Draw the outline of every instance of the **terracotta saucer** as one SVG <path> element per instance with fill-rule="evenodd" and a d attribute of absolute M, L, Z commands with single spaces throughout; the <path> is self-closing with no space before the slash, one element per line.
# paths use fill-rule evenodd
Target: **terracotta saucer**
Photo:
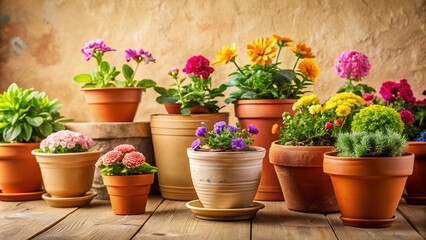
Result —
<path fill-rule="evenodd" d="M 190 209 L 196 216 L 198 218 L 206 220 L 226 221 L 230 221 L 245 220 L 253 218 L 257 213 L 261 209 L 265 207 L 265 205 L 257 202 L 253 202 L 250 207 L 246 208 L 221 209 L 206 208 L 205 209 L 199 200 L 194 200 L 186 203 L 186 207 Z"/>
<path fill-rule="evenodd" d="M 46 192 L 44 191 L 31 192 L 21 193 L 3 193 L 0 188 L 0 201 L 24 201 L 37 200 L 41 200 L 42 198 L 42 194 Z"/>
<path fill-rule="evenodd" d="M 88 192 L 83 196 L 79 197 L 59 198 L 54 198 L 48 193 L 43 194 L 42 197 L 45 201 L 50 207 L 64 208 L 71 207 L 79 207 L 88 205 L 93 199 L 97 194 L 96 192 Z"/>
<path fill-rule="evenodd" d="M 352 218 L 340 217 L 340 218 L 344 225 L 355 227 L 377 228 L 379 228 L 390 227 L 395 220 L 397 218 L 394 216 L 390 219 L 356 219 Z"/>
<path fill-rule="evenodd" d="M 412 197 L 404 196 L 405 200 L 407 204 L 424 205 L 426 205 L 426 197 Z"/>

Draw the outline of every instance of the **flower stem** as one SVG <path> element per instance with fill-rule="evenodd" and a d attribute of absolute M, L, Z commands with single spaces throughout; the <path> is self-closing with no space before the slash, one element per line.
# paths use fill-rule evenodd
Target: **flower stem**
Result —
<path fill-rule="evenodd" d="M 137 62 L 137 64 L 133 73 L 129 81 L 126 85 L 128 86 L 126 87 L 130 87 L 131 83 L 132 85 L 132 81 L 133 81 L 139 66 L 140 62 Z"/>
<path fill-rule="evenodd" d="M 246 76 L 238 65 L 235 61 L 236 60 L 232 59 L 231 62 L 235 63 L 234 64 L 243 76 Z"/>
<path fill-rule="evenodd" d="M 298 62 L 299 62 L 300 58 L 298 57 L 294 65 L 292 70 L 294 71 L 296 67 Z"/>
<path fill-rule="evenodd" d="M 278 62 L 281 51 L 283 47 L 280 46 L 276 57 L 276 65 Z"/>

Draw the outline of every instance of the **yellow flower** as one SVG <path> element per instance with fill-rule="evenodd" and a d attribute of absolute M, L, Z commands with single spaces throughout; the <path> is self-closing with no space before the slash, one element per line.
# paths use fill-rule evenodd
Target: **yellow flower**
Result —
<path fill-rule="evenodd" d="M 287 37 L 280 36 L 275 34 L 274 35 L 273 33 L 272 38 L 275 39 L 279 46 L 286 46 L 290 45 L 288 43 L 294 42 L 293 41 L 291 38 Z"/>
<path fill-rule="evenodd" d="M 313 104 L 318 104 L 319 100 L 318 101 L 318 96 L 314 94 L 312 94 L 305 96 L 301 97 L 298 101 L 294 103 L 292 109 L 294 110 L 301 109 L 303 107 L 309 106 Z"/>
<path fill-rule="evenodd" d="M 219 50 L 216 55 L 216 61 L 211 64 L 214 66 L 221 64 L 226 64 L 230 62 L 232 60 L 234 60 L 237 55 L 236 52 L 236 43 L 233 43 L 230 47 L 226 46 L 223 46 L 222 50 Z"/>
<path fill-rule="evenodd" d="M 310 114 L 314 114 L 312 115 L 320 113 L 322 110 L 322 106 L 319 104 L 315 104 L 317 105 L 311 105 L 313 106 L 309 107 L 309 110 Z"/>
<path fill-rule="evenodd" d="M 314 56 L 312 52 L 311 53 L 311 48 L 307 47 L 305 44 L 299 43 L 297 45 L 292 48 L 292 50 L 296 55 L 299 58 L 315 58 L 315 54 Z"/>
<path fill-rule="evenodd" d="M 347 105 L 342 104 L 344 105 L 339 105 L 336 109 L 335 111 L 337 116 L 341 116 L 344 117 L 351 113 L 351 107 Z"/>
<path fill-rule="evenodd" d="M 252 65 L 257 64 L 264 66 L 267 64 L 271 64 L 272 63 L 272 59 L 275 57 L 277 48 L 275 47 L 276 43 L 276 39 L 260 37 L 254 41 L 252 45 L 248 44 L 247 47 L 247 54 L 249 57 L 252 63 Z"/>
<path fill-rule="evenodd" d="M 299 63 L 298 68 L 306 78 L 315 83 L 318 76 L 320 73 L 320 69 L 316 62 L 314 60 L 310 59 L 304 59 Z"/>

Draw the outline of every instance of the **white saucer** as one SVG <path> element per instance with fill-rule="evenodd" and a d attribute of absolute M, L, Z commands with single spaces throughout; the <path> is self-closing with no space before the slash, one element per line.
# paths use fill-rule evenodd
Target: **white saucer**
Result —
<path fill-rule="evenodd" d="M 48 193 L 43 194 L 42 197 L 49 206 L 54 207 L 60 208 L 75 207 L 79 207 L 88 205 L 93 199 L 93 198 L 97 196 L 97 194 L 98 193 L 89 191 L 83 196 L 78 197 L 58 198 L 54 198 Z"/>

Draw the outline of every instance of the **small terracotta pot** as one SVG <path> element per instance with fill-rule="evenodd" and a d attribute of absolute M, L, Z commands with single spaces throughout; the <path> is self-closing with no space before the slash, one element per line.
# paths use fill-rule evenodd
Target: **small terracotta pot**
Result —
<path fill-rule="evenodd" d="M 262 172 L 262 162 L 266 152 L 264 148 L 258 147 L 253 147 L 256 151 L 226 152 L 195 151 L 190 148 L 186 149 L 189 158 L 190 164 L 191 175 L 194 186 L 198 196 L 201 202 L 205 208 L 221 209 L 240 208 L 247 208 L 252 203 L 257 190 Z"/>
<path fill-rule="evenodd" d="M 181 104 L 164 104 L 165 107 L 167 112 L 170 114 L 181 114 Z M 207 108 L 200 105 L 198 105 L 196 106 L 188 109 L 191 111 L 191 115 L 192 114 L 209 113 L 209 110 Z"/>
<path fill-rule="evenodd" d="M 422 205 L 426 204 L 426 142 L 409 142 L 406 151 L 409 152 L 414 153 L 415 155 L 413 174 L 410 176 L 408 178 L 405 186 L 407 194 L 404 198 L 408 204 L 422 204 Z"/>
<path fill-rule="evenodd" d="M 144 174 L 142 175 L 120 176 L 102 176 L 105 185 L 109 194 L 113 213 L 118 215 L 141 214 L 145 213 L 146 205 L 151 186 L 154 180 L 154 174 Z"/>
<path fill-rule="evenodd" d="M 32 150 L 40 147 L 40 143 L 0 143 L 0 187 L 3 193 L 18 193 L 37 192 L 42 190 L 42 178 L 39 165 L 37 164 L 36 159 L 31 153 Z"/>
<path fill-rule="evenodd" d="M 406 153 L 398 157 L 368 157 L 360 158 L 338 157 L 336 152 L 328 152 L 324 154 L 324 172 L 330 175 L 336 197 L 341 213 L 341 221 L 346 225 L 360 227 L 389 227 L 395 219 L 393 215 L 401 198 L 407 178 L 413 172 L 414 156 L 412 153 Z"/>
<path fill-rule="evenodd" d="M 142 93 L 145 89 L 140 87 L 129 87 L 127 88 L 85 88 L 81 89 L 85 94 L 86 100 L 91 110 L 93 116 L 96 122 L 133 122 L 135 116 L 140 102 L 141 101 Z"/>
<path fill-rule="evenodd" d="M 271 144 L 269 155 L 270 162 L 274 165 L 286 201 L 286 205 L 288 209 L 296 211 L 317 213 L 338 212 L 339 210 L 330 178 L 328 175 L 323 172 L 323 163 L 324 153 L 332 151 L 333 146 L 287 146 L 278 144 L 277 140 Z"/>
<path fill-rule="evenodd" d="M 242 128 L 246 128 L 250 124 L 254 124 L 259 130 L 259 134 L 252 137 L 255 141 L 255 145 L 265 148 L 267 152 L 263 164 L 262 176 L 258 190 L 258 191 L 255 197 L 256 200 L 284 200 L 283 194 L 275 171 L 273 166 L 269 161 L 269 149 L 272 142 L 278 139 L 279 135 L 274 135 L 271 130 L 273 125 L 282 123 L 282 112 L 289 112 L 293 115 L 292 105 L 297 100 L 278 100 L 271 99 L 267 100 L 241 100 L 234 102 L 235 112 L 235 116 L 237 117 Z"/>
<path fill-rule="evenodd" d="M 53 198 L 64 198 L 84 196 L 92 187 L 96 161 L 98 160 L 103 150 L 99 150 L 97 151 L 74 153 L 55 154 L 47 153 L 39 153 L 32 150 L 32 154 L 36 156 L 37 162 L 39 163 L 41 171 L 45 189 Z"/>

